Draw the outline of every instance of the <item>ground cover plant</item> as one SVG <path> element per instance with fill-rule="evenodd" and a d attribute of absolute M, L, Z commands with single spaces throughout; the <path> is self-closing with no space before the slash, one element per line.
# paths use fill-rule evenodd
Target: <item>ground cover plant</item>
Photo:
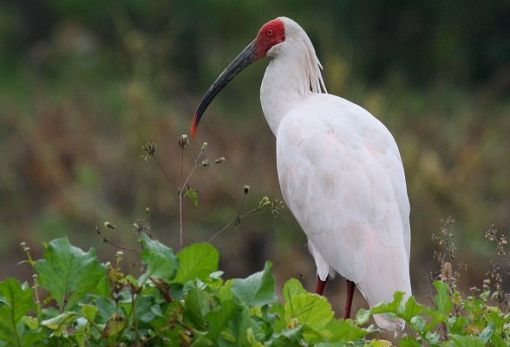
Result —
<path fill-rule="evenodd" d="M 245 278 L 225 279 L 218 267 L 220 254 L 210 243 L 194 243 L 176 252 L 143 232 L 139 239 L 140 249 L 136 266 L 141 270 L 126 274 L 123 269 L 123 251 L 117 251 L 115 263 L 100 262 L 93 249 L 85 251 L 72 245 L 67 238 L 55 239 L 46 244 L 43 257 L 37 260 L 32 259 L 30 249 L 26 244 L 22 245 L 27 256 L 26 263 L 33 268 L 34 274 L 32 283 L 20 283 L 15 277 L 0 281 L 0 344 L 7 346 L 365 346 L 391 346 L 392 342 L 382 339 L 370 319 L 373 314 L 384 313 L 397 316 L 405 320 L 407 327 L 398 342 L 400 346 L 507 346 L 510 341 L 510 316 L 507 302 L 501 291 L 492 287 L 488 278 L 481 290 L 474 289 L 467 295 L 458 290 L 448 277 L 433 282 L 435 291 L 431 305 L 422 305 L 413 296 L 404 302 L 402 293 L 395 293 L 393 302 L 359 310 L 354 320 L 337 319 L 327 298 L 306 291 L 298 280 L 292 278 L 286 281 L 281 292 L 276 292 L 275 280 L 271 272 L 272 264 L 267 262 L 262 270 Z"/>

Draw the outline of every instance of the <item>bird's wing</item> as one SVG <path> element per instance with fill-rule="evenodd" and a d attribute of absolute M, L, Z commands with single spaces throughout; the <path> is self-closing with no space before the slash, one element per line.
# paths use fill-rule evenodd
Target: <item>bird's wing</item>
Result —
<path fill-rule="evenodd" d="M 277 148 L 278 172 L 282 193 L 289 207 L 311 242 L 313 250 L 319 252 L 322 258 L 332 269 L 365 288 L 360 288 L 371 305 L 383 300 L 388 300 L 396 289 L 410 293 L 408 266 L 409 256 L 409 206 L 402 163 L 394 139 L 384 125 L 362 108 L 343 99 L 329 95 L 314 95 L 286 114 L 279 127 L 277 134 Z M 377 293 L 368 293 L 374 285 L 370 283 L 385 278 L 395 284 Z"/>

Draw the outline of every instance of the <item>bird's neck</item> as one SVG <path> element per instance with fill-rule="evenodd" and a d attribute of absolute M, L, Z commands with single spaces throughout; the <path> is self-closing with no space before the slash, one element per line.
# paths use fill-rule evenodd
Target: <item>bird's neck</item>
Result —
<path fill-rule="evenodd" d="M 289 55 L 283 55 L 272 59 L 267 68 L 261 85 L 260 98 L 264 115 L 274 135 L 276 136 L 280 122 L 289 111 L 312 93 L 310 89 L 310 80 L 303 68 L 302 63 L 298 57 Z"/>

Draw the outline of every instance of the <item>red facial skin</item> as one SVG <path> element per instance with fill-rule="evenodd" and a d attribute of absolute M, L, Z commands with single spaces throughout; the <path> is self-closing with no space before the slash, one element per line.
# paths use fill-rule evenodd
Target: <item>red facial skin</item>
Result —
<path fill-rule="evenodd" d="M 268 22 L 262 26 L 257 35 L 256 40 L 256 58 L 258 59 L 266 56 L 267 52 L 271 47 L 284 41 L 285 39 L 285 32 L 284 25 L 283 21 L 277 18 Z"/>

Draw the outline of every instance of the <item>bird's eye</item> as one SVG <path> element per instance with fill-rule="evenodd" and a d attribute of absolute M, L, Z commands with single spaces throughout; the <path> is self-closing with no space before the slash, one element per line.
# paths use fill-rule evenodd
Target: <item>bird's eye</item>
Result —
<path fill-rule="evenodd" d="M 272 29 L 268 29 L 266 32 L 268 36 L 272 36 L 273 32 L 273 30 Z"/>

